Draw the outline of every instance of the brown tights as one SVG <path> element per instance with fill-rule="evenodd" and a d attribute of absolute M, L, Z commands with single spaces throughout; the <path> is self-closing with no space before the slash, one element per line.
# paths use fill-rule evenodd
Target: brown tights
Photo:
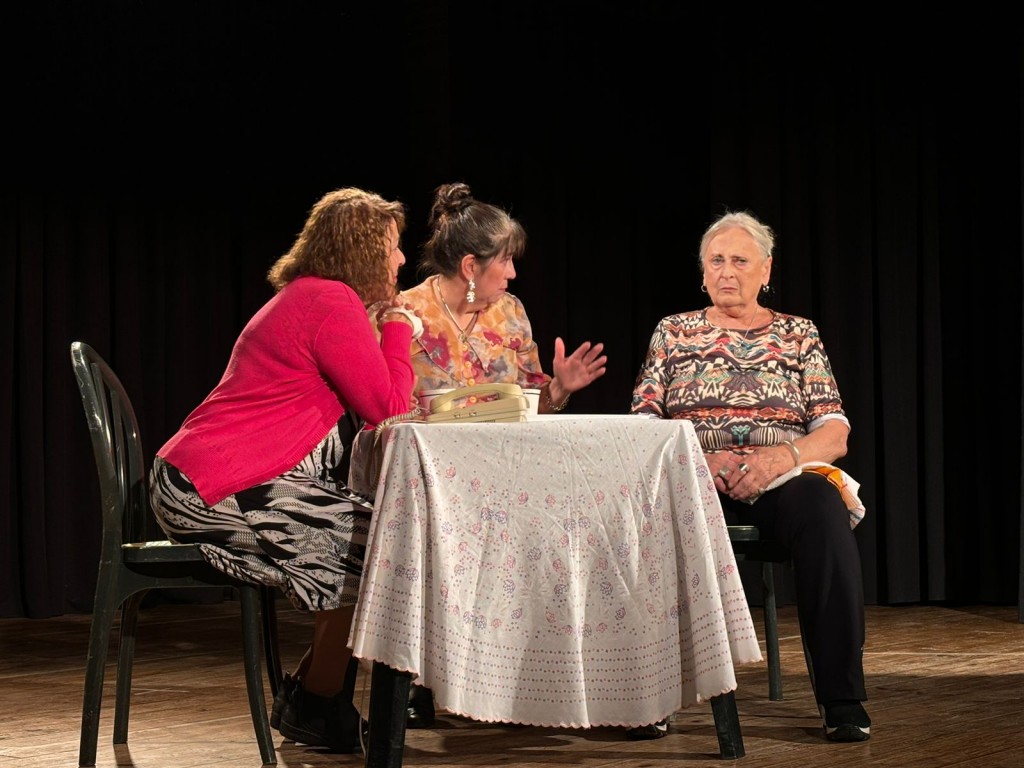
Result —
<path fill-rule="evenodd" d="M 345 685 L 352 653 L 347 644 L 355 606 L 346 606 L 338 609 L 316 612 L 312 643 L 298 664 L 295 674 L 302 682 L 302 687 L 307 693 L 330 698 L 342 691 Z"/>

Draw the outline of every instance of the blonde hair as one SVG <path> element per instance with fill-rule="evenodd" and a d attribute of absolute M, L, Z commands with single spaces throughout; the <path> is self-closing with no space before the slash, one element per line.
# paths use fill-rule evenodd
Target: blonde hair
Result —
<path fill-rule="evenodd" d="M 396 291 L 390 282 L 388 266 L 389 246 L 388 230 L 390 222 L 394 221 L 400 234 L 405 230 L 405 209 L 403 204 L 386 200 L 374 193 L 347 186 L 327 193 L 314 205 L 301 231 L 289 251 L 278 259 L 268 272 L 267 279 L 278 292 L 297 277 L 312 276 L 344 282 L 355 291 L 366 305 L 392 297 Z"/>

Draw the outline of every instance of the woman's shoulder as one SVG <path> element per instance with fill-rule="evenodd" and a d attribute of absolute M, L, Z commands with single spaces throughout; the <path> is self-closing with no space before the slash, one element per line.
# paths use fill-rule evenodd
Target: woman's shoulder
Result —
<path fill-rule="evenodd" d="M 305 276 L 291 281 L 274 294 L 252 318 L 248 327 L 288 328 L 295 332 L 300 328 L 315 329 L 321 328 L 324 323 L 333 323 L 343 330 L 349 323 L 356 322 L 361 318 L 365 321 L 365 309 L 357 293 L 349 286 L 341 281 Z"/>
<path fill-rule="evenodd" d="M 312 276 L 302 276 L 290 281 L 280 292 L 295 296 L 306 295 L 320 295 L 357 296 L 355 290 L 345 283 L 339 280 Z"/>
<path fill-rule="evenodd" d="M 396 297 L 396 301 L 415 311 L 428 331 L 426 335 L 432 337 L 436 335 L 436 331 L 432 330 L 443 326 L 446 321 L 446 313 L 438 297 L 435 286 L 435 276 L 429 276 L 420 283 L 409 288 L 399 291 Z M 372 319 L 376 313 L 386 305 L 391 304 L 391 300 L 385 300 L 371 307 L 369 311 Z"/>
<path fill-rule="evenodd" d="M 713 327 L 709 322 L 707 316 L 707 308 L 679 312 L 665 316 L 658 322 L 657 330 L 664 332 L 683 334 L 698 333 Z M 818 331 L 814 322 L 808 318 L 798 315 L 771 310 L 773 316 L 771 324 L 777 331 L 786 335 L 799 336 L 817 335 Z"/>
<path fill-rule="evenodd" d="M 411 288 L 398 291 L 394 299 L 382 299 L 375 302 L 367 307 L 368 314 L 373 317 L 386 307 L 390 306 L 396 301 L 400 301 L 411 306 L 416 309 L 422 309 L 424 304 L 426 304 L 429 297 L 429 293 L 422 290 L 422 284 Z"/>
<path fill-rule="evenodd" d="M 317 315 L 327 316 L 340 309 L 357 308 L 363 313 L 365 309 L 362 300 L 354 289 L 343 281 L 310 276 L 303 276 L 288 283 L 279 293 L 277 298 L 281 304 L 292 307 L 292 311 L 311 313 L 310 319 Z"/>
<path fill-rule="evenodd" d="M 436 331 L 429 331 L 443 326 L 445 322 L 445 312 L 438 298 L 432 277 L 428 277 L 426 280 L 410 288 L 400 291 L 397 296 L 397 301 L 416 312 L 428 331 L 428 336 L 436 336 Z"/>
<path fill-rule="evenodd" d="M 523 303 L 518 297 L 513 294 L 506 292 L 481 312 L 478 318 L 478 323 L 483 326 L 494 328 L 502 327 L 511 330 L 517 327 L 530 326 L 530 321 Z"/>
<path fill-rule="evenodd" d="M 433 296 L 433 292 L 432 277 L 429 277 L 417 285 L 399 291 L 398 296 L 401 300 L 417 307 L 435 303 Z"/>
<path fill-rule="evenodd" d="M 771 310 L 774 316 L 773 320 L 773 324 L 782 329 L 785 333 L 805 336 L 818 333 L 815 323 L 809 318 L 797 315 Z"/>
<path fill-rule="evenodd" d="M 706 312 L 703 308 L 675 313 L 662 317 L 657 326 L 662 329 L 673 329 L 688 330 L 707 325 Z"/>
<path fill-rule="evenodd" d="M 525 314 L 525 307 L 523 302 L 516 295 L 506 291 L 502 296 L 498 303 L 515 310 L 519 314 Z"/>

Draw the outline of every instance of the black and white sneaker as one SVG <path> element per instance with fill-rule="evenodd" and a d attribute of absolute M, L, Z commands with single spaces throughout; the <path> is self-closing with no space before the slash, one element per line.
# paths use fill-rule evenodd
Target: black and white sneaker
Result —
<path fill-rule="evenodd" d="M 662 738 L 668 734 L 668 720 L 666 719 L 657 722 L 642 726 L 631 728 L 627 730 L 627 736 L 632 740 L 650 740 Z"/>
<path fill-rule="evenodd" d="M 856 742 L 865 741 L 870 738 L 870 718 L 859 701 L 833 701 L 819 707 L 821 714 L 825 735 L 828 740 L 836 742 Z"/>

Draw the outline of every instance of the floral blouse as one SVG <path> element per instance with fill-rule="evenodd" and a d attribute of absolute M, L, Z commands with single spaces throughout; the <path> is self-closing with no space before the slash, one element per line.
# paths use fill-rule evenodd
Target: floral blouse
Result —
<path fill-rule="evenodd" d="M 746 331 L 720 328 L 709 323 L 706 309 L 667 316 L 658 323 L 650 340 L 646 359 L 637 377 L 630 412 L 691 421 L 705 451 L 730 450 L 747 453 L 762 445 L 771 445 L 804 435 L 828 419 L 839 419 L 849 426 L 833 374 L 816 326 L 809 319 L 775 312 L 768 325 Z"/>
<path fill-rule="evenodd" d="M 416 380 L 413 399 L 422 391 L 467 386 L 482 383 L 519 383 L 522 387 L 540 388 L 552 378 L 541 367 L 538 350 L 524 306 L 518 298 L 508 292 L 479 314 L 467 331 L 463 332 L 445 311 L 438 292 L 436 276 L 431 276 L 417 286 L 400 293 L 400 298 L 419 312 L 425 329 L 420 337 L 412 342 L 410 353 Z M 378 334 L 377 319 L 379 304 L 369 309 L 371 320 Z"/>

